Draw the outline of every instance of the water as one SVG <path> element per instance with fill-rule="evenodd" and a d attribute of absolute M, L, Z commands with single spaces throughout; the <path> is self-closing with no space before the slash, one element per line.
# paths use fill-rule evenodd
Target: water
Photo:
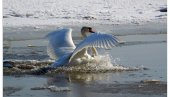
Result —
<path fill-rule="evenodd" d="M 131 97 L 141 96 L 148 97 L 166 97 L 166 93 L 167 71 L 167 45 L 166 38 L 165 29 L 161 26 L 159 30 L 154 31 L 154 33 L 150 30 L 137 31 L 138 27 L 131 26 L 134 29 L 136 28 L 137 33 L 130 33 L 128 34 L 124 32 L 126 30 L 120 30 L 121 27 L 116 28 L 111 26 L 107 26 L 108 33 L 112 33 L 113 30 L 122 32 L 115 35 L 119 38 L 126 42 L 118 45 L 111 50 L 99 50 L 101 55 L 105 55 L 109 54 L 111 61 L 111 63 L 115 66 L 126 68 L 141 68 L 143 69 L 135 70 L 112 71 L 106 72 L 93 72 L 89 73 L 72 72 L 74 73 L 64 72 L 54 73 L 40 76 L 32 75 L 4 74 L 4 87 L 18 87 L 19 89 L 12 93 L 7 94 L 9 95 L 4 94 L 5 97 L 17 96 L 22 96 L 26 97 L 35 96 L 35 97 L 39 96 L 44 97 L 48 96 L 50 97 L 54 96 L 61 97 L 85 97 L 83 96 L 89 97 L 96 96 L 101 97 L 105 96 L 106 97 L 122 97 L 126 96 Z M 47 42 L 42 37 L 50 31 L 54 30 L 55 27 L 48 27 L 37 29 L 30 27 L 25 28 L 27 29 L 19 28 L 4 28 L 4 60 L 12 60 L 16 62 L 20 61 L 23 62 L 35 60 L 35 62 L 52 62 L 47 55 L 46 50 L 46 46 Z M 58 87 L 68 87 L 72 91 L 60 92 L 52 92 L 48 90 L 31 90 L 31 88 L 38 87 L 47 86 L 54 85 Z M 147 85 L 142 88 L 136 88 L 136 85 L 143 85 L 140 81 L 147 80 L 154 80 L 152 79 L 158 80 L 162 83 L 158 85 L 156 84 L 152 85 L 153 89 L 150 89 L 150 84 Z M 80 40 L 78 34 L 73 33 L 74 42 L 77 44 Z M 74 27 L 76 28 L 75 32 L 79 33 L 78 28 Z M 156 91 L 158 87 L 163 90 Z M 131 31 L 133 32 L 134 30 L 130 29 L 129 32 Z M 99 29 L 99 26 L 95 27 Z M 147 32 L 148 31 L 148 34 L 144 34 Z M 165 33 L 160 33 L 160 31 L 163 32 Z"/>

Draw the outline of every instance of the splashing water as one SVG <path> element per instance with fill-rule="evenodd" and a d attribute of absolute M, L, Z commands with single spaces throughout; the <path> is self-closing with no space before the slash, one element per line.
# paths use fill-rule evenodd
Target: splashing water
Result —
<path fill-rule="evenodd" d="M 143 68 L 133 67 L 125 67 L 121 65 L 120 65 L 115 61 L 120 61 L 120 58 L 112 59 L 112 57 L 108 54 L 104 54 L 106 55 L 101 55 L 95 56 L 93 61 L 88 62 L 87 64 L 77 65 L 65 67 L 60 67 L 55 70 L 57 72 L 62 72 L 60 71 L 69 72 L 111 72 L 115 71 L 113 72 L 118 71 L 129 71 L 142 69 Z M 112 64 L 112 60 L 114 60 L 114 62 L 113 62 L 114 64 Z"/>
<path fill-rule="evenodd" d="M 99 55 L 94 57 L 94 60 L 91 61 L 86 64 L 78 65 L 74 65 L 59 67 L 56 69 L 48 73 L 66 72 L 87 72 L 108 72 L 125 71 L 129 71 L 140 70 L 144 68 L 145 67 L 125 67 L 122 65 L 120 65 L 116 62 L 121 60 L 119 59 L 121 58 L 116 58 L 114 59 L 108 54 L 104 54 L 106 55 Z M 12 68 L 6 68 L 5 67 L 4 72 L 9 73 L 25 73 L 29 73 L 33 72 L 42 67 L 47 66 L 53 63 L 55 61 L 53 60 L 46 60 L 42 61 L 32 60 L 9 60 L 7 61 L 12 62 L 14 67 Z M 113 64 L 112 65 L 112 61 L 113 59 Z"/>

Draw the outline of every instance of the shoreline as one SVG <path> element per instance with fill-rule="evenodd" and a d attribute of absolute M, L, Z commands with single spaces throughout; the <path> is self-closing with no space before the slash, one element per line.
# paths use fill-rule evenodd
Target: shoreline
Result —
<path fill-rule="evenodd" d="M 166 23 L 167 25 L 167 19 L 157 19 L 149 21 L 145 21 L 139 22 L 140 21 L 132 22 L 134 21 L 129 22 L 123 21 L 125 22 L 116 22 L 108 20 L 80 20 L 79 22 L 79 19 L 33 19 L 33 20 L 29 18 L 14 18 L 16 19 L 11 18 L 7 19 L 3 18 L 3 27 L 29 27 L 46 26 L 58 26 L 56 27 L 65 26 L 80 26 L 85 25 L 89 26 L 104 25 L 108 25 L 117 26 L 124 25 L 122 26 L 129 25 L 134 25 L 138 26 L 148 24 L 160 24 L 158 23 L 162 24 Z M 21 22 L 16 22 L 18 21 L 23 21 Z M 30 22 L 31 21 L 33 22 Z"/>
<path fill-rule="evenodd" d="M 113 33 L 118 36 L 122 34 L 132 34 L 130 35 L 137 34 L 155 34 L 167 34 L 167 21 L 163 21 L 165 22 L 147 22 L 140 24 L 97 24 L 93 23 L 89 24 L 83 23 L 71 25 L 69 24 L 63 25 L 38 25 L 16 26 L 3 26 L 3 32 L 4 34 L 9 33 L 16 32 L 21 32 L 21 33 L 25 31 L 26 30 L 34 32 L 48 32 L 53 31 L 59 28 L 65 27 L 70 28 L 72 28 L 74 32 L 79 32 L 82 26 L 89 26 L 93 28 L 94 28 L 95 31 L 99 31 L 109 33 Z"/>

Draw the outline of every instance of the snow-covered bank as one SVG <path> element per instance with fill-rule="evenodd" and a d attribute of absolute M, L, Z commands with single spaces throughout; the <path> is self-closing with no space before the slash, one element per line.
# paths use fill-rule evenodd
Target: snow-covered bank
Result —
<path fill-rule="evenodd" d="M 160 9 L 168 7 L 167 6 L 167 1 L 165 0 L 3 0 L 3 25 L 7 27 L 14 26 L 26 26 L 47 25 L 68 25 L 89 24 L 138 24 L 155 21 L 158 22 L 166 21 L 167 16 L 167 12 L 161 12 Z"/>

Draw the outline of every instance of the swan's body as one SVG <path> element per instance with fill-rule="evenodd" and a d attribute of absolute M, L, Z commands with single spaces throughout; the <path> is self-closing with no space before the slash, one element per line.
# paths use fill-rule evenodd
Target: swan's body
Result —
<path fill-rule="evenodd" d="M 53 59 L 57 59 L 58 57 L 58 60 L 51 65 L 51 66 L 55 68 L 66 65 L 78 65 L 86 63 L 93 61 L 95 61 L 95 57 L 98 53 L 96 49 L 96 47 L 101 48 L 111 48 L 115 46 L 118 42 L 118 40 L 115 36 L 107 34 L 95 33 L 89 36 L 88 37 L 84 36 L 85 39 L 78 44 L 76 48 L 75 44 L 73 43 L 72 36 L 72 29 L 70 28 L 66 28 L 64 29 L 60 29 L 56 31 L 50 33 L 46 36 L 49 41 L 49 43 L 47 49 L 48 55 Z M 91 55 L 90 53 L 91 51 Z"/>

